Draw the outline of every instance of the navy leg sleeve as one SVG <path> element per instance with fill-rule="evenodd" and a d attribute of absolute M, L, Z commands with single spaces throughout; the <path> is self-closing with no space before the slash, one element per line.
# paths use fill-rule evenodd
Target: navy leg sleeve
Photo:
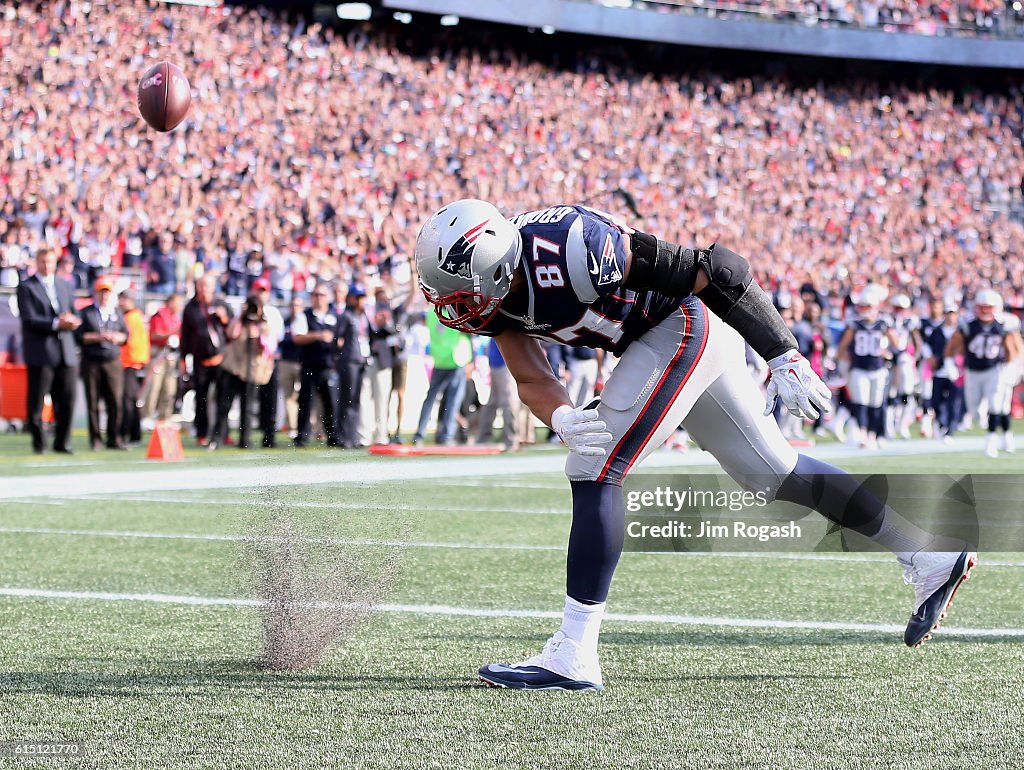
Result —
<path fill-rule="evenodd" d="M 567 555 L 567 595 L 581 603 L 592 604 L 604 602 L 608 596 L 610 584 L 622 550 L 625 531 L 624 519 L 625 509 L 624 494 L 621 486 L 590 481 L 572 481 L 573 515 Z"/>
<path fill-rule="evenodd" d="M 869 407 L 865 404 L 854 403 L 852 406 L 851 412 L 857 425 L 862 431 L 866 431 L 870 430 L 869 415 Z"/>
<path fill-rule="evenodd" d="M 778 499 L 798 504 L 813 509 L 839 525 L 852 529 L 866 536 L 875 535 L 881 526 L 885 506 L 871 491 L 865 488 L 850 474 L 832 465 L 801 454 L 794 469 L 781 485 L 777 494 Z"/>
<path fill-rule="evenodd" d="M 869 416 L 870 424 L 869 430 L 874 433 L 880 438 L 885 436 L 885 406 L 871 407 Z"/>

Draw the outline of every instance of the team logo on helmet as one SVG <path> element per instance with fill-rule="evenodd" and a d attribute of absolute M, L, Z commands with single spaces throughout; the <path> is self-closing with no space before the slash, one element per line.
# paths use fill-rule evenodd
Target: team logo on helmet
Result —
<path fill-rule="evenodd" d="M 440 255 L 439 269 L 452 275 L 468 279 L 473 277 L 470 265 L 476 242 L 482 233 L 484 228 L 490 220 L 488 219 L 475 226 L 463 234 L 452 246 L 446 254 Z"/>

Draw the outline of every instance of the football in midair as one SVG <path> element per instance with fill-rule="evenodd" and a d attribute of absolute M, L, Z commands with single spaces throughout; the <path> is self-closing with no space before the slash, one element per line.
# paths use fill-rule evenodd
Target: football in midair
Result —
<path fill-rule="evenodd" d="M 167 61 L 162 61 L 146 71 L 139 83 L 137 95 L 137 103 L 140 114 L 151 127 L 160 132 L 169 132 L 182 122 L 189 110 L 191 101 L 191 90 L 189 82 L 179 67 Z"/>

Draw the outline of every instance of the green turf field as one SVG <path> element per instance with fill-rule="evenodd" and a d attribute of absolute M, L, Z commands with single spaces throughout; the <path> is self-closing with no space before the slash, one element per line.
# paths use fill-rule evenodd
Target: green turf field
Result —
<path fill-rule="evenodd" d="M 48 766 L 125 768 L 261 767 L 744 768 L 1018 768 L 1024 766 L 1024 554 L 985 554 L 973 580 L 961 589 L 944 633 L 917 651 L 904 648 L 899 633 L 912 599 L 894 561 L 875 555 L 806 558 L 626 553 L 618 570 L 602 638 L 603 694 L 519 693 L 476 686 L 476 666 L 533 655 L 557 626 L 563 591 L 569 499 L 558 450 L 472 462 L 443 460 L 371 460 L 363 454 L 316 451 L 270 453 L 194 452 L 180 465 L 144 464 L 141 452 L 25 457 L 25 438 L 1 437 L 0 456 L 0 740 L 82 740 L 85 758 L 46 760 Z M 381 609 L 311 671 L 267 673 L 255 666 L 262 634 L 258 609 L 243 602 L 256 594 L 241 539 L 272 514 L 284 513 L 310 535 L 329 535 L 371 569 L 385 555 L 398 564 L 397 579 Z M 931 453 L 923 442 L 915 455 L 853 457 L 837 463 L 856 471 L 1022 472 L 1024 456 L 989 461 L 975 451 Z M 132 482 L 153 471 L 172 482 L 153 492 Z M 683 467 L 700 455 L 692 452 L 672 460 Z"/>

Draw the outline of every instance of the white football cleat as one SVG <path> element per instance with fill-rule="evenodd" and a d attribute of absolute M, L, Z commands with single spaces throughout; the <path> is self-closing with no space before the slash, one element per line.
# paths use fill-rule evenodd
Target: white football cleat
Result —
<path fill-rule="evenodd" d="M 990 433 L 986 441 L 986 445 L 984 453 L 990 458 L 998 458 L 997 437 L 995 433 Z"/>
<path fill-rule="evenodd" d="M 977 562 L 977 553 L 966 550 L 959 552 L 918 551 L 909 562 L 898 560 L 904 569 L 904 582 L 915 587 L 914 611 L 908 622 L 904 638 L 906 645 L 917 648 L 931 637 L 931 632 L 938 629 L 941 622 L 946 618 L 947 610 L 958 587 L 970 577 L 971 571 Z"/>
<path fill-rule="evenodd" d="M 587 651 L 559 629 L 546 643 L 541 653 L 519 663 L 511 664 L 489 664 L 481 667 L 478 672 L 481 681 L 490 686 L 514 689 L 537 690 L 603 690 L 603 681 L 596 651 Z"/>
<path fill-rule="evenodd" d="M 847 439 L 846 431 L 843 423 L 837 420 L 834 420 L 828 427 L 833 433 L 837 441 L 841 443 L 846 443 Z"/>
<path fill-rule="evenodd" d="M 1002 450 L 1011 454 L 1015 452 L 1015 446 L 1014 437 L 1012 432 L 1007 431 L 1003 434 L 1002 443 Z"/>
<path fill-rule="evenodd" d="M 925 414 L 921 419 L 920 428 L 920 436 L 927 438 L 931 438 L 934 434 L 933 416 L 929 414 Z"/>

